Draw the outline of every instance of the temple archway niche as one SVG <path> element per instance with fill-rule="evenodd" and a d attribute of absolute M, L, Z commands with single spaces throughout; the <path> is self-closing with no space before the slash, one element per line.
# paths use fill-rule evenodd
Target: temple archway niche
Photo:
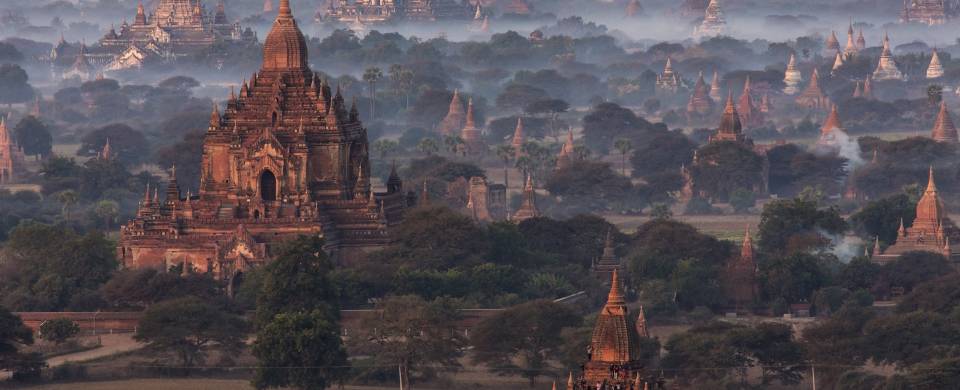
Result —
<path fill-rule="evenodd" d="M 264 170 L 261 175 L 260 180 L 260 191 L 261 199 L 265 201 L 275 201 L 277 198 L 277 183 L 276 176 L 272 172 L 268 170 Z"/>

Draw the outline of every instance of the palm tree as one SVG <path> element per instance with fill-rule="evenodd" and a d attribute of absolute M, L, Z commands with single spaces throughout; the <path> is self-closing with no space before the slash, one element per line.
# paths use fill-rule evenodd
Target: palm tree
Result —
<path fill-rule="evenodd" d="M 109 230 L 111 227 L 112 221 L 115 220 L 119 213 L 119 206 L 117 202 L 110 200 L 100 200 L 96 205 L 94 211 L 96 215 L 104 220 L 106 229 Z"/>
<path fill-rule="evenodd" d="M 70 208 L 78 202 L 78 196 L 76 192 L 72 190 L 66 190 L 57 194 L 56 198 L 58 202 L 62 204 L 62 211 L 65 220 L 70 220 Z"/>
<path fill-rule="evenodd" d="M 438 151 L 439 147 L 437 143 L 434 139 L 430 138 L 423 138 L 417 145 L 417 150 L 426 155 L 429 156 Z"/>
<path fill-rule="evenodd" d="M 375 118 L 375 104 L 376 92 L 375 88 L 376 84 L 383 76 L 381 69 L 377 67 L 370 67 L 365 70 L 363 76 L 363 80 L 369 84 L 370 97 L 371 101 L 370 105 L 371 117 L 370 115 L 371 121 Z"/>
<path fill-rule="evenodd" d="M 625 158 L 626 154 L 632 150 L 632 142 L 628 139 L 617 139 L 614 144 L 615 149 L 619 151 L 621 155 L 621 174 L 625 176 Z"/>
<path fill-rule="evenodd" d="M 446 146 L 448 151 L 453 155 L 456 155 L 458 151 L 464 143 L 463 139 L 458 136 L 445 136 L 443 141 Z"/>
<path fill-rule="evenodd" d="M 504 186 L 509 189 L 508 180 L 508 170 L 510 162 L 515 158 L 516 152 L 512 145 L 498 145 L 495 150 L 496 155 L 503 161 L 504 165 Z"/>

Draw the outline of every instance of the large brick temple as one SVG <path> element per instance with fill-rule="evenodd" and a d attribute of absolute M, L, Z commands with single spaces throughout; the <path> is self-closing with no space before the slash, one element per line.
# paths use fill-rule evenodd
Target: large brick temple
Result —
<path fill-rule="evenodd" d="M 292 15 L 288 0 L 281 0 L 277 18 L 265 42 L 262 68 L 243 84 L 237 96 L 231 93 L 223 113 L 215 105 L 204 141 L 199 193 L 182 195 L 175 178 L 168 183 L 161 200 L 159 190 L 148 188 L 135 218 L 121 228 L 118 256 L 124 266 L 130 268 L 152 267 L 165 269 L 182 264 L 187 272 L 209 272 L 226 279 L 269 260 L 275 243 L 300 235 L 318 235 L 325 238 L 326 249 L 337 261 L 348 262 L 388 243 L 387 228 L 399 222 L 406 202 L 401 183 L 394 170 L 386 184 L 386 192 L 371 191 L 367 133 L 360 121 L 356 107 L 348 108 L 338 88 L 335 92 L 309 68 L 306 42 Z"/>

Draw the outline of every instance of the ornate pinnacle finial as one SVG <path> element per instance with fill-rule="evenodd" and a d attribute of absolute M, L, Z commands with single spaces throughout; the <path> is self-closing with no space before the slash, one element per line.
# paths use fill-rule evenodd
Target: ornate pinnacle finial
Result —
<path fill-rule="evenodd" d="M 292 17 L 292 13 L 289 0 L 280 0 L 279 11 L 279 16 L 285 16 Z"/>
<path fill-rule="evenodd" d="M 934 170 L 932 164 L 929 168 L 928 179 L 928 183 L 927 187 L 926 192 L 937 192 L 937 190 L 934 178 Z"/>
<path fill-rule="evenodd" d="M 608 300 L 607 305 L 620 305 L 625 304 L 624 297 L 621 290 L 620 286 L 620 282 L 618 274 L 618 269 L 615 268 L 612 274 L 611 286 L 610 291 L 608 295 Z"/>
<path fill-rule="evenodd" d="M 572 374 L 572 372 L 568 371 L 567 390 L 573 390 L 574 386 L 574 382 Z"/>

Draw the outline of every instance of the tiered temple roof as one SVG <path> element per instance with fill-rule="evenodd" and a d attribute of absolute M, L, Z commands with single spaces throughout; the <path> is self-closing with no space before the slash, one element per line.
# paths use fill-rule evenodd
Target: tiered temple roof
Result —
<path fill-rule="evenodd" d="M 898 68 L 893 58 L 890 46 L 889 38 L 885 32 L 883 40 L 883 46 L 876 70 L 873 73 L 873 78 L 877 80 L 903 80 L 904 76 Z"/>
<path fill-rule="evenodd" d="M 700 25 L 695 28 L 694 33 L 694 37 L 709 37 L 721 35 L 726 32 L 726 22 L 723 11 L 721 8 L 719 0 L 710 0 L 706 8 L 703 20 Z"/>
<path fill-rule="evenodd" d="M 743 90 L 738 102 L 738 106 L 737 109 L 741 119 L 741 124 L 746 128 L 754 128 L 762 126 L 764 122 L 763 114 L 754 106 L 750 78 L 748 75 L 745 80 Z"/>
<path fill-rule="evenodd" d="M 450 136 L 455 134 L 463 128 L 464 120 L 465 116 L 463 104 L 459 95 L 459 90 L 455 89 L 454 93 L 449 106 L 447 115 L 444 118 L 439 124 L 437 129 L 440 134 L 444 136 Z"/>
<path fill-rule="evenodd" d="M 640 0 L 630 0 L 627 4 L 625 10 L 626 15 L 630 17 L 638 16 L 638 15 L 642 14 L 643 10 Z"/>
<path fill-rule="evenodd" d="M 523 192 L 523 200 L 519 209 L 512 215 L 511 220 L 519 223 L 525 220 L 538 217 L 541 215 L 536 204 L 536 196 L 535 189 L 533 185 L 532 177 L 528 174 Z"/>
<path fill-rule="evenodd" d="M 796 94 L 799 90 L 799 86 L 803 79 L 801 73 L 797 68 L 795 55 L 792 52 L 785 72 L 784 83 L 786 85 L 783 91 L 785 94 L 790 95 Z"/>
<path fill-rule="evenodd" d="M 819 84 L 819 76 L 817 71 L 815 68 L 814 70 L 809 83 L 805 90 L 797 97 L 796 102 L 798 106 L 809 109 L 824 109 L 830 106 L 830 99 L 821 91 Z"/>
<path fill-rule="evenodd" d="M 386 183 L 386 193 L 371 190 L 367 135 L 355 107 L 348 109 L 338 88 L 336 93 L 309 68 L 306 41 L 293 17 L 288 0 L 281 0 L 276 19 L 265 42 L 262 68 L 243 83 L 239 95 L 229 98 L 222 115 L 214 108 L 204 141 L 199 194 L 182 197 L 178 182 L 171 180 L 164 200 L 146 195 L 135 218 L 122 227 L 117 252 L 122 265 L 129 268 L 151 268 L 166 269 L 173 264 L 185 264 L 227 279 L 269 260 L 274 244 L 299 235 L 322 235 L 325 239 L 325 249 L 338 261 L 356 261 L 367 251 L 389 244 L 387 228 L 400 222 L 406 200 L 395 168 Z"/>
<path fill-rule="evenodd" d="M 746 228 L 745 235 L 742 244 L 740 254 L 730 259 L 727 265 L 724 280 L 724 288 L 731 308 L 740 313 L 748 311 L 749 307 L 754 303 L 757 297 L 758 290 L 757 277 L 757 266 L 755 261 L 751 237 L 749 228 Z"/>
<path fill-rule="evenodd" d="M 463 144 L 465 154 L 475 156 L 484 154 L 487 150 L 482 137 L 481 129 L 476 126 L 472 99 L 471 97 L 468 101 L 466 116 L 463 129 L 461 131 L 461 137 L 464 143 Z"/>
<path fill-rule="evenodd" d="M 831 31 L 831 35 L 827 39 L 825 45 L 824 56 L 832 56 L 833 54 L 841 51 L 839 41 L 836 35 L 835 31 Z"/>
<path fill-rule="evenodd" d="M 18 177 L 23 174 L 23 165 L 25 158 L 22 150 L 11 135 L 3 116 L 0 116 L 0 184 L 8 184 L 16 182 Z"/>
<path fill-rule="evenodd" d="M 716 133 L 708 138 L 710 142 L 728 141 L 741 142 L 748 142 L 742 131 L 741 119 L 733 102 L 732 91 L 729 91 L 724 110 L 722 114 L 720 123 Z"/>
<path fill-rule="evenodd" d="M 930 25 L 938 25 L 946 23 L 948 18 L 947 7 L 944 0 L 904 0 L 900 18 L 900 23 L 918 23 Z"/>
<path fill-rule="evenodd" d="M 944 74 L 944 70 L 939 57 L 938 53 L 935 48 L 932 53 L 931 59 L 927 68 L 926 73 L 926 79 L 934 79 L 942 77 Z"/>
<path fill-rule="evenodd" d="M 826 151 L 834 152 L 838 152 L 841 146 L 840 143 L 845 138 L 844 130 L 840 121 L 838 113 L 837 107 L 834 103 L 830 112 L 824 122 L 821 128 L 821 133 L 816 144 L 816 147 Z"/>
<path fill-rule="evenodd" d="M 902 220 L 895 243 L 889 247 L 881 254 L 871 257 L 874 262 L 885 263 L 895 260 L 904 253 L 912 251 L 926 251 L 942 254 L 949 260 L 953 260 L 954 254 L 950 245 L 950 237 L 957 235 L 957 229 L 949 219 L 944 206 L 939 196 L 934 177 L 934 171 L 931 166 L 928 173 L 928 185 L 916 207 L 916 217 L 910 227 L 906 228 Z"/>
<path fill-rule="evenodd" d="M 852 21 L 848 28 L 847 35 L 847 41 L 843 51 L 844 56 L 850 58 L 857 54 L 860 49 L 857 46 L 856 42 L 854 38 L 854 33 Z"/>
<path fill-rule="evenodd" d="M 856 48 L 860 51 L 864 50 L 866 47 L 866 42 L 863 34 L 863 30 L 861 27 L 858 31 L 858 34 L 856 42 Z"/>
<path fill-rule="evenodd" d="M 716 103 L 720 101 L 723 97 L 719 79 L 718 72 L 715 70 L 712 77 L 710 86 L 710 90 L 709 95 L 713 102 Z"/>
<path fill-rule="evenodd" d="M 562 169 L 568 167 L 576 158 L 574 150 L 574 142 L 573 133 L 571 129 L 568 133 L 566 140 L 562 146 L 560 151 L 557 157 L 556 166 L 557 169 Z"/>
<path fill-rule="evenodd" d="M 704 80 L 702 71 L 700 72 L 687 106 L 687 115 L 690 120 L 703 118 L 711 112 L 713 107 L 713 101 L 709 95 L 710 91 Z"/>
<path fill-rule="evenodd" d="M 640 354 L 640 326 L 646 333 L 646 318 L 640 312 L 636 321 L 631 318 L 620 285 L 618 270 L 613 270 L 612 275 L 611 286 L 606 303 L 598 315 L 587 353 L 587 361 L 582 365 L 583 369 L 582 375 L 575 377 L 571 372 L 567 384 L 567 390 L 576 390 L 615 389 L 631 390 L 663 389 L 663 380 L 646 376 Z"/>
<path fill-rule="evenodd" d="M 146 59 L 142 58 L 137 62 L 122 58 L 131 51 L 144 55 L 173 58 L 191 53 L 195 53 L 210 47 L 218 41 L 256 41 L 256 34 L 251 29 L 243 30 L 238 23 L 230 23 L 227 18 L 224 2 L 220 0 L 213 11 L 207 11 L 201 0 L 160 0 L 153 11 L 149 15 L 145 12 L 142 1 L 138 1 L 137 11 L 132 24 L 123 23 L 118 32 L 112 28 L 99 42 L 98 55 L 114 56 L 107 69 L 122 69 L 126 66 L 141 66 Z"/>
<path fill-rule="evenodd" d="M 844 65 L 844 61 L 843 56 L 838 52 L 835 57 L 835 59 L 833 65 L 831 69 L 831 75 L 836 75 L 840 68 Z"/>
<path fill-rule="evenodd" d="M 946 103 L 941 101 L 940 109 L 933 128 L 931 132 L 931 138 L 938 142 L 953 143 L 958 143 L 958 133 L 956 128 L 946 107 Z"/>
<path fill-rule="evenodd" d="M 601 280 L 611 278 L 614 271 L 621 269 L 621 264 L 619 259 L 616 255 L 615 250 L 612 232 L 611 228 L 607 233 L 604 242 L 604 247 L 601 255 L 599 258 L 595 259 L 592 265 L 592 270 Z"/>
<path fill-rule="evenodd" d="M 674 93 L 682 86 L 682 80 L 679 74 L 675 72 L 672 67 L 672 60 L 668 56 L 663 73 L 659 74 L 656 81 L 656 89 L 659 91 Z"/>
<path fill-rule="evenodd" d="M 511 142 L 511 145 L 514 151 L 515 158 L 519 158 L 524 154 L 523 148 L 525 141 L 524 127 L 523 124 L 522 117 L 518 116 L 517 123 Z"/>

